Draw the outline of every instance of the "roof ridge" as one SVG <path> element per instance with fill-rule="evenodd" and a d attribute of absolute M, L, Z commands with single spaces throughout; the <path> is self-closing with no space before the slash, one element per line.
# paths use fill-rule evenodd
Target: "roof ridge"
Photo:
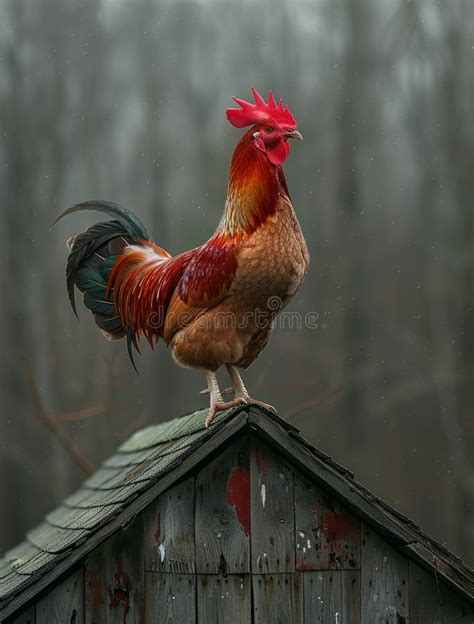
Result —
<path fill-rule="evenodd" d="M 153 425 L 149 425 L 137 431 L 117 448 L 117 452 L 122 453 L 134 452 L 138 450 L 144 450 L 160 444 L 166 442 L 172 441 L 199 431 L 207 429 L 205 422 L 208 412 L 208 408 L 188 413 L 170 420 Z M 247 408 L 247 404 L 239 406 L 219 412 L 213 420 L 212 427 L 226 420 L 230 414 L 234 415 L 239 412 Z M 213 430 L 209 427 L 209 431 Z"/>

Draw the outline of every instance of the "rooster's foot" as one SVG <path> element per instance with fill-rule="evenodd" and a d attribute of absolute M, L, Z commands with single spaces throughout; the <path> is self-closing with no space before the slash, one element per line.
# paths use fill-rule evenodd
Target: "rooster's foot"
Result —
<path fill-rule="evenodd" d="M 211 405 L 209 409 L 208 415 L 205 422 L 205 427 L 208 428 L 210 424 L 215 417 L 218 412 L 243 404 L 247 402 L 244 398 L 236 398 L 232 400 L 227 402 L 217 402 Z"/>
<path fill-rule="evenodd" d="M 228 371 L 232 382 L 235 393 L 235 399 L 240 399 L 247 404 L 252 404 L 257 405 L 261 407 L 266 410 L 276 414 L 277 410 L 272 406 L 261 401 L 257 400 L 251 398 L 243 382 L 239 372 L 235 366 L 231 365 L 226 365 Z"/>

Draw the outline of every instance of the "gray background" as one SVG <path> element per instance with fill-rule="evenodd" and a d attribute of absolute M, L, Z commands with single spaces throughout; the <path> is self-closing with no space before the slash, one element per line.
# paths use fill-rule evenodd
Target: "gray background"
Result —
<path fill-rule="evenodd" d="M 84 475 L 39 417 L 44 412 L 60 416 L 59 425 L 70 434 L 85 458 L 95 466 L 136 429 L 207 405 L 197 393 L 205 384 L 200 374 L 176 368 L 163 344 L 151 353 L 145 344 L 137 377 L 127 360 L 124 344 L 106 344 L 83 308 L 79 324 L 68 306 L 64 280 L 65 238 L 94 220 L 77 215 L 50 232 L 49 224 L 62 209 L 84 199 L 105 198 L 125 204 L 141 217 L 156 241 L 175 254 L 205 241 L 214 230 L 223 208 L 229 159 L 241 132 L 228 124 L 224 114 L 233 94 L 248 99 L 252 83 L 265 93 L 271 88 L 291 106 L 305 140 L 295 145 L 284 169 L 312 258 L 310 274 L 291 306 L 293 312 L 318 314 L 317 328 L 278 327 L 267 350 L 245 376 L 250 392 L 276 405 L 314 443 L 356 472 L 357 478 L 471 563 L 473 559 L 473 265 L 474 129 L 472 119 L 474 40 L 474 2 L 330 0 L 315 2 L 228 2 L 0 0 L 0 263 L 1 270 L 0 359 L 0 551 L 20 540 L 24 532 L 80 483 Z"/>

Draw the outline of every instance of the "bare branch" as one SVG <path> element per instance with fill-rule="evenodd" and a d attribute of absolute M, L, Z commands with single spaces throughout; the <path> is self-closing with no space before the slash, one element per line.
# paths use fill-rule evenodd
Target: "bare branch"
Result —
<path fill-rule="evenodd" d="M 304 401 L 297 405 L 286 413 L 285 416 L 288 420 L 292 419 L 311 408 L 317 407 L 325 401 L 342 391 L 343 387 L 342 385 L 338 385 L 333 389 L 326 393 L 318 395 L 315 398 Z"/>
<path fill-rule="evenodd" d="M 57 413 L 52 416 L 56 421 L 78 421 L 87 419 L 93 416 L 95 416 L 104 412 L 104 408 L 99 406 L 91 406 L 91 407 L 76 411 L 72 412 L 65 412 Z"/>
<path fill-rule="evenodd" d="M 28 376 L 34 403 L 37 409 L 37 414 L 44 424 L 51 430 L 61 443 L 69 455 L 77 464 L 86 475 L 90 476 L 96 471 L 88 460 L 87 460 L 75 444 L 71 437 L 66 433 L 58 423 L 54 416 L 50 415 L 45 408 L 42 397 L 37 384 L 32 366 L 28 365 Z"/>

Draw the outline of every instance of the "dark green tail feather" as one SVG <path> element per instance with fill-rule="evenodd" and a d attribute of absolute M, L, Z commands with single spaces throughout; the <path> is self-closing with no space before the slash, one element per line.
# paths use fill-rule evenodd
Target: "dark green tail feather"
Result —
<path fill-rule="evenodd" d="M 75 212 L 94 210 L 113 216 L 114 220 L 95 224 L 82 233 L 73 238 L 66 268 L 67 290 L 72 308 L 77 317 L 74 286 L 82 292 L 85 306 L 91 311 L 98 326 L 112 340 L 127 337 L 127 350 L 134 369 L 138 372 L 133 357 L 132 346 L 139 352 L 137 341 L 132 327 L 125 328 L 115 308 L 113 297 L 113 289 L 106 297 L 107 281 L 115 262 L 126 246 L 140 240 L 148 240 L 149 236 L 143 224 L 132 212 L 116 203 L 98 200 L 93 200 L 78 204 L 66 210 L 52 223 L 53 228 L 62 218 Z"/>

